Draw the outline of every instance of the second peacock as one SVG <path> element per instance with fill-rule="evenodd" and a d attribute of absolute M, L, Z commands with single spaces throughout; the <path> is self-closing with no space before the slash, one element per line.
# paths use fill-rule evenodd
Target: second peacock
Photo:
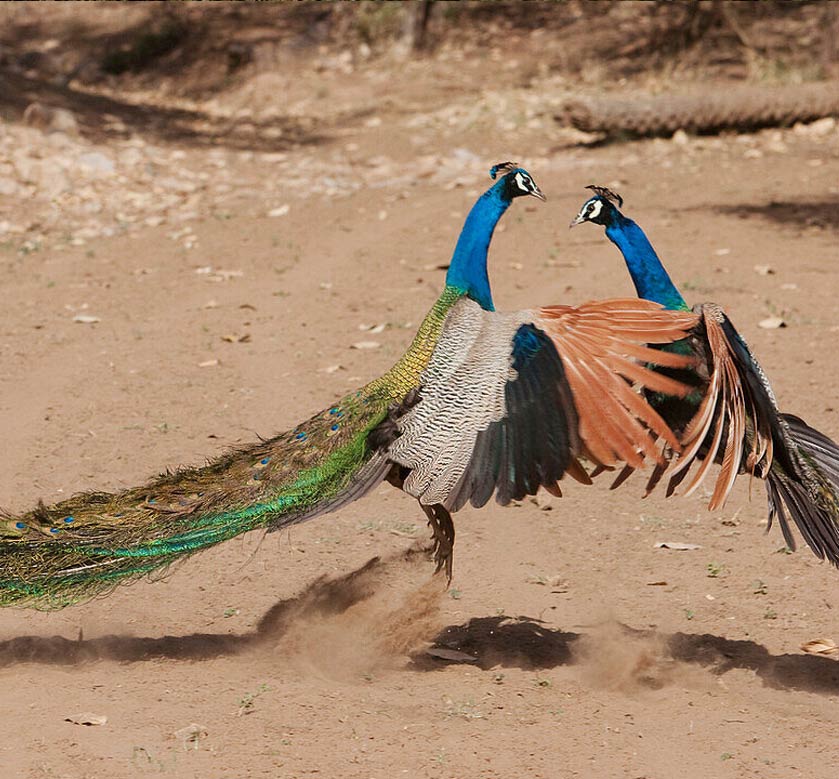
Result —
<path fill-rule="evenodd" d="M 764 370 L 720 306 L 709 302 L 692 307 L 700 321 L 688 340 L 665 348 L 698 357 L 698 368 L 677 374 L 680 379 L 696 384 L 702 390 L 681 399 L 652 397 L 651 401 L 678 434 L 685 451 L 669 469 L 656 468 L 649 484 L 650 490 L 666 471 L 669 475 L 668 495 L 687 477 L 692 464 L 700 463 L 687 485 L 686 495 L 698 489 L 715 460 L 722 464 L 708 508 L 722 507 L 740 471 L 764 479 L 769 505 L 769 527 L 777 516 L 787 547 L 796 548 L 788 522 L 793 521 L 814 553 L 839 567 L 839 446 L 794 415 L 780 412 Z M 605 227 L 605 233 L 622 254 L 639 296 L 678 311 L 690 311 L 642 229 L 620 211 L 624 200 L 606 187 L 588 186 L 596 193 L 583 204 L 571 226 L 588 221 Z"/>

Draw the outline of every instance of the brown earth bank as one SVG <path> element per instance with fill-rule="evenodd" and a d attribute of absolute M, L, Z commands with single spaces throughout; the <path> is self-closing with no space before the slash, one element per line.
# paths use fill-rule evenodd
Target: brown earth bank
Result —
<path fill-rule="evenodd" d="M 209 93 L 158 89 L 148 72 L 58 82 L 39 64 L 7 60 L 0 72 L 0 217 L 0 428 L 3 434 L 0 505 L 13 512 L 92 488 L 115 490 L 291 426 L 393 364 L 439 290 L 461 224 L 495 161 L 518 158 L 548 196 L 547 204 L 516 204 L 495 235 L 489 263 L 496 303 L 501 309 L 633 294 L 619 254 L 596 227 L 567 228 L 592 182 L 618 189 L 689 300 L 722 303 L 772 378 L 780 405 L 839 437 L 839 368 L 830 351 L 839 329 L 839 132 L 833 120 L 751 134 L 600 145 L 553 122 L 553 108 L 563 97 L 593 88 L 567 73 L 541 68 L 539 28 L 474 51 L 440 43 L 424 57 L 338 45 L 330 38 L 293 72 L 264 63 Z M 245 536 L 190 559 L 160 581 L 139 583 L 88 604 L 53 613 L 0 611 L 0 681 L 4 690 L 0 766 L 8 777 L 440 777 L 833 778 L 839 761 L 834 708 L 839 698 L 839 668 L 834 657 L 805 654 L 800 645 L 818 637 L 839 641 L 839 574 L 803 549 L 788 555 L 777 527 L 767 535 L 763 485 L 740 483 L 723 512 L 706 512 L 707 497 L 641 499 L 643 480 L 637 476 L 617 492 L 569 484 L 565 496 L 458 513 L 454 580 L 446 590 L 424 552 L 429 534 L 414 501 L 386 487 L 338 513 L 278 534 Z M 32 21 L 32 49 L 63 50 L 63 30 L 16 11 L 16 24 Z M 85 33 L 90 10 L 74 7 L 54 19 Z M 697 544 L 690 552 L 654 548 L 662 540 Z M 115 27 L 146 17 L 129 7 Z M 759 327 L 770 316 L 784 319 L 784 328 Z"/>

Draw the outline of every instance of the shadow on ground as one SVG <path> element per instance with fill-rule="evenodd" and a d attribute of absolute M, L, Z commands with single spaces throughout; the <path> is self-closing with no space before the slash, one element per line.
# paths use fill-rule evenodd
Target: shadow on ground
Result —
<path fill-rule="evenodd" d="M 772 655 L 763 645 L 747 640 L 733 640 L 710 634 L 695 634 L 679 633 L 663 636 L 650 631 L 637 631 L 621 625 L 620 630 L 631 636 L 663 640 L 667 652 L 673 660 L 700 665 L 718 676 L 732 669 L 747 669 L 752 671 L 767 685 L 776 689 L 805 691 L 833 695 L 839 694 L 839 662 L 829 658 L 800 654 Z M 484 670 L 501 666 L 529 669 L 545 669 L 574 662 L 573 644 L 584 635 L 550 629 L 537 620 L 496 616 L 475 618 L 462 625 L 448 627 L 436 637 L 435 646 L 464 652 L 475 658 L 475 665 Z M 445 665 L 426 657 L 416 657 L 413 665 L 420 670 L 434 670 Z"/>
<path fill-rule="evenodd" d="M 338 614 L 375 594 L 385 567 L 424 552 L 415 550 L 386 562 L 377 557 L 349 574 L 335 579 L 319 578 L 297 597 L 279 601 L 263 616 L 254 631 L 241 634 L 196 633 L 180 636 L 147 637 L 113 636 L 74 640 L 61 637 L 23 636 L 0 641 L 0 668 L 23 663 L 76 666 L 95 661 L 140 662 L 159 659 L 198 661 L 239 654 L 281 638 L 297 620 L 307 616 Z M 668 636 L 618 625 L 617 629 L 629 637 L 660 641 L 671 660 L 701 666 L 717 676 L 736 668 L 753 671 L 766 685 L 776 689 L 839 695 L 839 662 L 829 658 L 802 654 L 772 655 L 764 646 L 749 640 L 734 640 L 710 634 L 676 633 Z M 465 623 L 446 627 L 432 641 L 434 647 L 460 652 L 473 658 L 469 664 L 484 670 L 510 666 L 526 670 L 545 669 L 575 663 L 574 644 L 586 635 L 552 629 L 535 618 L 500 616 L 474 618 Z M 419 672 L 432 672 L 453 664 L 423 652 L 412 656 L 409 668 Z"/>
<path fill-rule="evenodd" d="M 744 204 L 729 206 L 716 206 L 711 209 L 718 213 L 743 219 L 758 218 L 786 227 L 795 227 L 799 228 L 814 227 L 839 231 L 839 197 L 826 197 L 803 201 L 771 201 L 764 205 Z"/>
<path fill-rule="evenodd" d="M 15 72 L 0 70 L 0 116 L 15 121 L 20 120 L 26 107 L 34 102 L 72 111 L 84 136 L 96 142 L 106 139 L 125 138 L 137 134 L 154 141 L 202 147 L 220 145 L 234 149 L 260 151 L 279 151 L 293 146 L 320 142 L 325 138 L 315 127 L 315 122 L 303 118 L 277 117 L 269 121 L 258 121 L 253 119 L 220 117 L 197 110 L 152 104 L 136 104 L 111 96 L 90 93 Z"/>
<path fill-rule="evenodd" d="M 338 614 L 372 595 L 375 590 L 374 575 L 385 565 L 379 558 L 373 558 L 362 567 L 340 578 L 332 579 L 322 577 L 314 582 L 302 593 L 295 597 L 279 601 L 267 611 L 253 631 L 242 634 L 195 633 L 181 636 L 143 637 L 110 635 L 91 639 L 72 640 L 62 637 L 21 636 L 0 642 L 0 668 L 27 662 L 51 665 L 76 666 L 95 661 L 138 662 L 159 659 L 198 661 L 239 654 L 281 637 L 295 620 L 304 616 Z"/>

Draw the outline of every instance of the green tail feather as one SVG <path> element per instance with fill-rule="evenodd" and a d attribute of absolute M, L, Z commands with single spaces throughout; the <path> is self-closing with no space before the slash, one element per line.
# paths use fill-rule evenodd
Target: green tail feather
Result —
<path fill-rule="evenodd" d="M 385 477 L 390 464 L 370 442 L 370 433 L 388 418 L 390 407 L 403 401 L 416 386 L 439 338 L 447 312 L 463 293 L 447 287 L 423 322 L 409 350 L 388 373 L 295 428 L 273 438 L 223 456 L 201 468 L 170 472 L 140 487 L 117 493 L 85 493 L 48 507 L 43 504 L 21 516 L 0 515 L 0 607 L 15 605 L 45 609 L 60 608 L 107 592 L 120 583 L 163 570 L 177 560 L 254 529 L 275 530 L 336 509 L 368 492 Z"/>
<path fill-rule="evenodd" d="M 386 462 L 366 444 L 368 432 L 387 416 L 387 407 L 383 400 L 350 396 L 293 431 L 223 457 L 201 469 L 187 469 L 165 475 L 147 485 L 117 494 L 85 493 L 50 507 L 42 506 L 22 516 L 3 518 L 0 538 L 0 606 L 26 605 L 38 608 L 59 608 L 110 590 L 119 583 L 163 569 L 176 560 L 249 531 L 261 528 L 278 529 L 334 508 L 336 503 L 356 497 L 379 482 L 386 472 Z"/>

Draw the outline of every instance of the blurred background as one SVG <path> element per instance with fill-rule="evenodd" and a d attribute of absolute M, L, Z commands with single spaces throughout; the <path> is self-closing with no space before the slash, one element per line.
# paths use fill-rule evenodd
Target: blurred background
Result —
<path fill-rule="evenodd" d="M 0 240 L 40 246 L 60 224 L 70 241 L 132 229 L 133 224 L 177 221 L 177 215 L 233 197 L 198 184 L 202 166 L 217 171 L 231 163 L 230 151 L 244 152 L 232 186 L 269 193 L 271 184 L 247 168 L 247 153 L 304 152 L 318 156 L 310 170 L 309 191 L 350 192 L 366 181 L 400 183 L 431 175 L 455 185 L 476 179 L 497 149 L 538 160 L 561 150 L 643 137 L 744 132 L 811 122 L 839 112 L 839 7 L 825 2 L 668 2 L 425 2 L 408 3 L 225 3 L 3 4 L 0 10 L 0 195 L 7 196 L 0 206 Z M 157 177 L 151 146 L 181 152 Z M 142 186 L 131 192 L 120 175 Z M 284 177 L 282 158 L 270 163 Z M 162 191 L 150 198 L 150 182 Z"/>

